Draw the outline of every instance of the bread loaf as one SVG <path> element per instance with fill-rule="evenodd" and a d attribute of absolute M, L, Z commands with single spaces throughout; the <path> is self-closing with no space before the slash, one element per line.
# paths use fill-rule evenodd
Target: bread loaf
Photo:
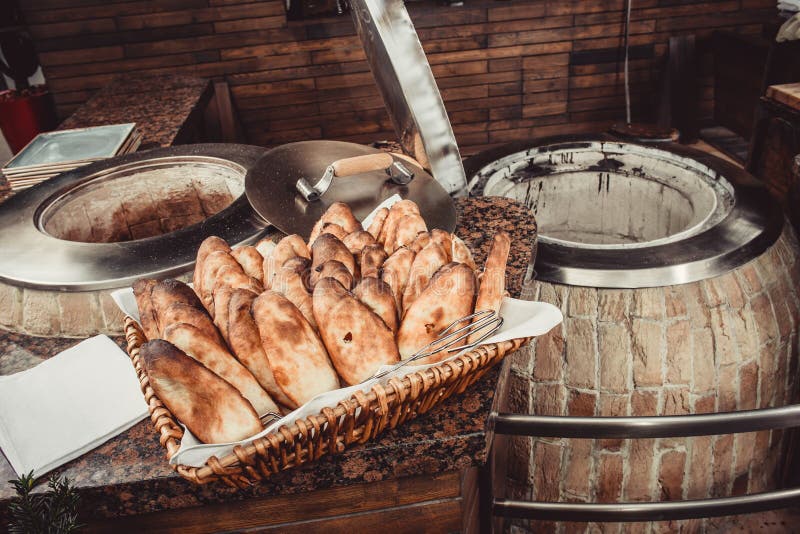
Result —
<path fill-rule="evenodd" d="M 221 443 L 238 441 L 254 435 L 263 429 L 255 409 L 240 393 L 236 388 L 194 359 L 185 354 L 173 345 L 163 340 L 151 340 L 141 346 L 140 354 L 150 385 L 157 396 L 177 419 L 181 422 L 203 443 Z"/>
<path fill-rule="evenodd" d="M 362 278 L 375 277 L 379 277 L 384 263 L 388 257 L 382 245 L 376 244 L 365 246 L 362 250 L 360 256 L 360 273 Z"/>
<path fill-rule="evenodd" d="M 405 289 L 409 279 L 410 270 L 416 254 L 408 248 L 402 247 L 390 255 L 383 264 L 381 278 L 385 282 L 391 287 L 399 315 L 402 311 L 402 300 Z"/>
<path fill-rule="evenodd" d="M 410 269 L 407 283 L 404 290 L 402 300 L 402 306 L 403 314 L 408 309 L 427 286 L 435 273 L 443 266 L 447 263 L 447 255 L 438 243 L 431 242 L 416 255 Z"/>
<path fill-rule="evenodd" d="M 388 208 L 383 207 L 378 210 L 373 217 L 373 218 L 367 229 L 367 230 L 377 241 L 379 237 L 384 223 L 387 217 L 389 212 Z"/>
<path fill-rule="evenodd" d="M 475 307 L 476 312 L 489 310 L 499 314 L 505 291 L 505 271 L 511 244 L 510 237 L 506 232 L 500 232 L 493 237 L 493 241 L 485 263 L 484 271 L 480 281 Z M 477 341 L 484 332 L 476 331 L 467 341 L 471 343 Z"/>
<path fill-rule="evenodd" d="M 343 287 L 339 282 L 332 278 L 324 278 L 315 285 L 313 297 L 313 309 L 322 339 L 338 374 L 347 385 L 357 384 L 373 376 L 381 365 L 397 363 L 399 356 L 393 334 L 382 319 Z"/>
<path fill-rule="evenodd" d="M 132 286 L 133 293 L 136 301 L 139 314 L 139 322 L 146 337 L 151 340 L 160 337 L 160 331 L 153 307 L 151 298 L 152 290 L 157 281 L 154 279 L 138 279 Z"/>
<path fill-rule="evenodd" d="M 324 345 L 316 333 L 297 308 L 282 295 L 274 291 L 266 291 L 253 301 L 252 311 L 260 336 L 262 347 L 270 364 L 276 383 L 296 407 L 302 405 L 317 395 L 338 388 L 339 382 Z"/>
<path fill-rule="evenodd" d="M 248 400 L 259 415 L 278 411 L 278 407 L 248 369 L 241 364 L 228 350 L 216 342 L 210 337 L 195 327 L 184 323 L 177 323 L 165 328 L 164 338 L 188 355 L 194 358 L 232 385 Z"/>
<path fill-rule="evenodd" d="M 208 255 L 214 252 L 230 252 L 231 248 L 226 241 L 216 236 L 210 236 L 203 241 L 198 249 L 193 278 L 193 284 L 195 292 L 201 296 L 203 291 L 202 276 L 205 261 Z"/>
<path fill-rule="evenodd" d="M 380 317 L 393 334 L 397 332 L 398 326 L 398 316 L 394 298 L 390 286 L 381 280 L 375 277 L 368 277 L 361 280 L 353 290 L 353 294 L 372 311 Z"/>
<path fill-rule="evenodd" d="M 274 277 L 280 268 L 289 260 L 295 257 L 311 258 L 311 252 L 302 237 L 296 234 L 292 234 L 280 240 L 270 255 L 264 257 L 263 267 L 264 277 L 264 289 L 271 289 Z"/>
<path fill-rule="evenodd" d="M 455 321 L 473 313 L 476 286 L 474 271 L 464 264 L 450 263 L 439 270 L 424 290 L 408 309 L 402 319 L 397 336 L 398 347 L 402 358 L 406 359 L 436 339 L 442 331 Z M 423 360 L 419 363 L 433 363 L 444 358 L 448 354 L 438 354 Z"/>
<path fill-rule="evenodd" d="M 334 202 L 329 207 L 312 229 L 308 242 L 313 245 L 313 244 L 321 233 L 325 224 L 330 223 L 337 224 L 348 234 L 362 229 L 361 225 L 353 215 L 349 207 L 345 204 L 341 202 Z"/>
<path fill-rule="evenodd" d="M 250 371 L 260 384 L 276 402 L 291 409 L 299 407 L 277 386 L 270 364 L 262 347 L 259 332 L 251 312 L 252 303 L 258 296 L 246 290 L 233 290 L 229 304 L 228 318 L 229 322 L 228 329 L 231 349 L 239 361 Z"/>
<path fill-rule="evenodd" d="M 255 247 L 251 246 L 241 246 L 232 250 L 231 254 L 240 265 L 245 273 L 249 276 L 255 279 L 260 283 L 263 283 L 263 257 Z"/>

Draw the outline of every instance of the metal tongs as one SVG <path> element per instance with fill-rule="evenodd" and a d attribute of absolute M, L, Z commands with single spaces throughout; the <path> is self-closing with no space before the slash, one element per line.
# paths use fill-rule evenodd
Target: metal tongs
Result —
<path fill-rule="evenodd" d="M 441 331 L 435 340 L 424 347 L 410 357 L 375 375 L 363 382 L 381 378 L 413 362 L 444 351 L 451 353 L 463 351 L 477 346 L 499 330 L 503 324 L 503 318 L 491 310 L 484 310 L 464 317 L 457 320 Z M 283 416 L 274 412 L 269 412 L 261 416 L 262 424 L 266 425 L 282 418 Z M 477 340 L 457 346 L 453 346 L 479 332 L 482 332 Z M 456 329 L 456 326 L 466 322 L 466 325 Z"/>
<path fill-rule="evenodd" d="M 483 310 L 457 320 L 441 331 L 435 340 L 424 347 L 410 357 L 373 376 L 369 380 L 381 378 L 413 362 L 444 351 L 451 353 L 460 352 L 477 346 L 500 329 L 503 324 L 503 318 L 491 310 Z M 457 346 L 453 345 L 479 332 L 483 332 L 477 340 Z M 456 326 L 465 322 L 469 324 L 454 330 Z"/>

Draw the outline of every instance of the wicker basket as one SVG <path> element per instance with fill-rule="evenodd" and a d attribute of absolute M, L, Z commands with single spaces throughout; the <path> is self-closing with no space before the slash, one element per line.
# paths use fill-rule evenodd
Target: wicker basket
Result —
<path fill-rule="evenodd" d="M 461 393 L 504 357 L 519 348 L 531 338 L 523 338 L 479 347 L 454 359 L 423 371 L 411 373 L 402 378 L 391 378 L 385 386 L 377 384 L 367 394 L 359 392 L 334 407 L 324 408 L 320 413 L 295 422 L 290 426 L 285 426 L 244 446 L 236 446 L 232 453 L 221 458 L 211 457 L 204 467 L 171 466 L 183 477 L 199 485 L 221 480 L 234 487 L 242 489 L 275 473 L 312 462 L 323 456 L 338 453 L 353 445 L 367 442 L 384 431 L 426 412 L 454 394 Z M 178 451 L 184 431 L 171 413 L 158 398 L 150 385 L 139 355 L 141 344 L 147 339 L 134 319 L 126 316 L 125 327 L 128 353 L 136 370 L 152 421 L 169 458 Z"/>

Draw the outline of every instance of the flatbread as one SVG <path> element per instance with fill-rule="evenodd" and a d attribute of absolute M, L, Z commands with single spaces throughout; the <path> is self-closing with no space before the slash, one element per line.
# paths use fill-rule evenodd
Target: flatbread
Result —
<path fill-rule="evenodd" d="M 188 355 L 195 359 L 235 387 L 252 405 L 259 415 L 280 410 L 275 403 L 249 370 L 244 366 L 225 348 L 217 343 L 211 338 L 195 327 L 184 323 L 177 323 L 166 328 L 164 338 Z"/>
<path fill-rule="evenodd" d="M 257 412 L 236 388 L 194 359 L 185 354 L 173 345 L 163 340 L 152 340 L 142 345 L 140 352 L 144 369 L 154 392 L 174 416 L 182 423 L 203 443 L 221 443 L 238 441 L 259 433 L 263 429 Z"/>
<path fill-rule="evenodd" d="M 402 319 L 397 336 L 399 351 L 403 359 L 407 359 L 437 338 L 443 330 L 457 320 L 472 314 L 475 296 L 476 284 L 474 271 L 464 264 L 451 263 L 439 269 L 426 288 L 408 309 Z M 419 360 L 419 364 L 434 363 L 449 355 L 441 353 Z"/>
<path fill-rule="evenodd" d="M 313 307 L 321 335 L 336 370 L 343 382 L 349 385 L 357 384 L 371 377 L 382 365 L 393 364 L 400 360 L 393 333 L 383 320 L 333 278 L 323 278 L 315 287 L 313 297 Z"/>
<path fill-rule="evenodd" d="M 263 283 L 263 258 L 259 251 L 254 246 L 241 246 L 232 250 L 231 254 L 240 265 L 245 273 L 249 276 Z"/>
<path fill-rule="evenodd" d="M 154 279 L 138 279 L 132 286 L 133 293 L 136 300 L 140 318 L 139 323 L 146 337 L 151 340 L 156 339 L 160 337 L 160 331 L 152 302 L 152 289 L 158 281 Z"/>
<path fill-rule="evenodd" d="M 266 291 L 254 300 L 252 307 L 253 316 L 259 331 L 262 346 L 271 367 L 276 383 L 291 401 L 293 405 L 299 406 L 307 402 L 317 395 L 338 388 L 340 383 L 321 340 L 297 307 L 282 295 L 274 291 Z"/>
<path fill-rule="evenodd" d="M 230 300 L 228 314 L 228 328 L 231 349 L 237 358 L 253 375 L 274 400 L 280 404 L 293 409 L 298 407 L 278 386 L 273 375 L 271 367 L 262 347 L 258 329 L 251 313 L 252 303 L 258 296 L 246 290 L 233 290 Z"/>
<path fill-rule="evenodd" d="M 486 261 L 483 274 L 481 278 L 476 300 L 475 311 L 490 310 L 498 314 L 505 292 L 505 272 L 511 244 L 510 236 L 505 232 L 500 232 L 493 237 L 493 241 Z M 467 339 L 469 343 L 477 341 L 484 332 L 477 331 Z"/>

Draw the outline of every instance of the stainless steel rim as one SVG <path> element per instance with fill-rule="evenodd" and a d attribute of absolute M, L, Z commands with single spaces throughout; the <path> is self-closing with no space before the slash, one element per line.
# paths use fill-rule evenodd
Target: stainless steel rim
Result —
<path fill-rule="evenodd" d="M 539 280 L 567 285 L 608 288 L 630 288 L 657 287 L 687 283 L 717 276 L 734 269 L 757 257 L 774 244 L 782 232 L 784 221 L 782 210 L 763 185 L 743 170 L 723 160 L 703 152 L 671 143 L 661 143 L 656 148 L 698 161 L 726 179 L 734 188 L 735 204 L 724 219 L 701 233 L 670 243 L 629 249 L 596 249 L 575 247 L 540 239 L 535 268 Z M 596 143 L 644 145 L 617 141 L 611 138 L 594 136 L 549 138 L 538 142 L 518 143 L 481 153 L 466 162 L 467 175 L 473 186 L 472 195 L 481 195 L 486 182 L 481 183 L 481 170 L 502 157 L 527 150 L 535 150 L 539 153 L 586 149 Z"/>
<path fill-rule="evenodd" d="M 173 164 L 205 162 L 241 167 L 246 173 L 266 151 L 260 147 L 230 144 L 199 144 L 156 149 L 101 161 L 63 174 L 17 194 L 0 206 L 0 280 L 14 285 L 46 290 L 79 291 L 124 287 L 140 277 L 162 277 L 185 273 L 194 265 L 197 247 L 208 235 L 219 235 L 233 245 L 255 241 L 267 229 L 267 223 L 254 212 L 243 194 L 228 207 L 200 223 L 164 235 L 118 243 L 85 243 L 62 240 L 46 233 L 38 226 L 41 216 L 48 205 L 90 182 L 111 174 L 145 164 Z"/>

